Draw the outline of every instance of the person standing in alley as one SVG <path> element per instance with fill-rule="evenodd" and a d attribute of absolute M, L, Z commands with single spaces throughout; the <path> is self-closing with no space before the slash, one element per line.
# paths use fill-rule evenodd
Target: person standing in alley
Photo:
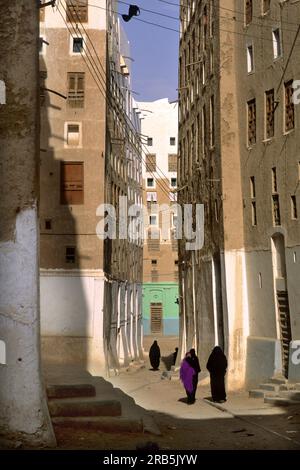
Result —
<path fill-rule="evenodd" d="M 206 366 L 210 374 L 211 392 L 213 401 L 222 403 L 226 401 L 225 381 L 225 377 L 227 366 L 227 359 L 221 348 L 218 346 L 216 346 L 211 353 Z"/>
<path fill-rule="evenodd" d="M 197 389 L 198 381 L 198 375 L 201 371 L 201 370 L 198 357 L 197 356 L 194 348 L 193 347 L 190 351 L 190 356 L 188 359 L 189 362 L 191 366 L 194 370 L 193 381 L 193 388 L 191 398 L 193 404 L 195 401 L 195 397 Z"/>
<path fill-rule="evenodd" d="M 186 392 L 187 396 L 187 403 L 189 404 L 193 404 L 195 400 L 193 398 L 193 391 L 194 387 L 193 378 L 195 374 L 195 371 L 191 364 L 191 354 L 189 351 L 185 356 L 181 363 L 180 372 L 180 378 L 182 382 Z"/>
<path fill-rule="evenodd" d="M 152 365 L 153 370 L 157 370 L 159 369 L 160 359 L 160 349 L 156 340 L 155 340 L 151 346 L 149 352 L 149 356 L 151 367 Z"/>
<path fill-rule="evenodd" d="M 178 347 L 176 347 L 174 352 L 173 355 L 173 365 L 177 364 L 176 363 L 177 356 L 178 352 Z"/>

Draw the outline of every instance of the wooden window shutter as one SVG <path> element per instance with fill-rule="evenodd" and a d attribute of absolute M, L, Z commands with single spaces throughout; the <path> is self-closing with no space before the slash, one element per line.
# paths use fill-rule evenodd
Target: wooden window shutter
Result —
<path fill-rule="evenodd" d="M 293 129 L 294 127 L 294 113 L 293 92 L 293 80 L 291 80 L 285 83 L 285 130 L 288 131 Z"/>
<path fill-rule="evenodd" d="M 169 154 L 168 157 L 168 171 L 171 172 L 177 172 L 177 155 L 175 154 Z"/>
<path fill-rule="evenodd" d="M 272 138 L 274 135 L 274 91 L 273 89 L 271 90 L 266 92 L 266 138 Z"/>
<path fill-rule="evenodd" d="M 246 25 L 247 25 L 252 22 L 253 12 L 253 7 L 252 0 L 246 0 L 245 11 L 245 19 Z"/>
<path fill-rule="evenodd" d="M 148 154 L 146 157 L 146 171 L 149 172 L 155 172 L 156 170 L 156 155 L 154 154 Z"/>
<path fill-rule="evenodd" d="M 68 22 L 76 22 L 74 23 L 87 22 L 88 20 L 88 1 L 86 0 L 67 0 L 67 7 L 66 14 L 67 18 L 66 18 Z"/>
<path fill-rule="evenodd" d="M 61 204 L 84 204 L 84 173 L 83 162 L 61 162 Z"/>
<path fill-rule="evenodd" d="M 256 103 L 254 98 L 253 100 L 249 101 L 248 104 L 248 145 L 252 145 L 255 144 L 256 140 Z"/>
<path fill-rule="evenodd" d="M 84 93 L 85 85 L 85 74 L 80 72 L 74 72 L 68 73 L 68 106 L 74 108 L 84 108 L 84 103 L 85 91 Z"/>

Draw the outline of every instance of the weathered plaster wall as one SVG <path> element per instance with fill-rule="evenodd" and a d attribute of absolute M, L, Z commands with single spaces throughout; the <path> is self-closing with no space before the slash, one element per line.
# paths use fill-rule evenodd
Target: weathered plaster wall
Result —
<path fill-rule="evenodd" d="M 38 202 L 38 107 L 37 103 L 38 89 L 38 17 L 37 2 L 33 0 L 14 0 L 0 3 L 1 30 L 0 77 L 6 83 L 7 103 L 0 106 L 0 140 L 1 164 L 0 183 L 1 187 L 0 212 L 0 339 L 6 342 L 6 364 L 0 364 L 0 434 L 4 434 L 6 438 L 17 440 L 33 445 L 55 445 L 55 440 L 47 408 L 41 377 L 39 327 L 38 232 L 37 206 Z"/>

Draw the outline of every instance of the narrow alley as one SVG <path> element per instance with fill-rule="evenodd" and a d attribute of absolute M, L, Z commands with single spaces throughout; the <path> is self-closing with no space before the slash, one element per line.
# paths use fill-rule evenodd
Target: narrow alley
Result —
<path fill-rule="evenodd" d="M 133 450 L 149 443 L 155 443 L 160 450 L 208 449 L 212 450 L 221 449 L 282 449 L 300 449 L 300 405 L 283 408 L 265 404 L 259 399 L 249 398 L 247 392 L 229 394 L 227 403 L 221 405 L 210 403 L 210 392 L 209 383 L 203 365 L 195 403 L 189 407 L 186 403 L 185 393 L 176 373 L 171 380 L 167 377 L 166 367 L 162 359 L 159 371 L 152 371 L 145 350 L 145 362 L 108 379 L 115 388 L 121 390 L 121 401 L 123 405 L 131 396 L 138 407 L 131 409 L 132 416 L 145 412 L 157 426 L 150 425 L 150 432 L 105 432 L 56 426 L 55 430 L 59 449 L 126 449 Z M 167 350 L 172 351 L 172 342 L 176 347 L 176 340 L 172 339 L 161 340 L 164 344 L 162 358 L 167 359 Z"/>

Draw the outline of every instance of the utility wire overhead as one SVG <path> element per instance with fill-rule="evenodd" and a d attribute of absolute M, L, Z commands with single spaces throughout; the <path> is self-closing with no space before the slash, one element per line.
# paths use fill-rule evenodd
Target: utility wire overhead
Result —
<path fill-rule="evenodd" d="M 188 36 L 192 36 L 192 34 L 183 33 L 180 30 L 153 22 L 134 17 L 133 16 L 133 20 L 137 21 L 163 29 L 170 31 L 175 32 L 179 34 L 184 34 Z M 221 28 L 219 28 L 219 31 L 240 36 L 246 37 L 247 39 L 251 38 L 255 38 L 273 43 L 273 39 L 271 38 L 262 38 L 262 37 L 247 33 L 229 30 Z M 88 3 L 89 6 L 108 11 L 108 9 L 104 7 L 99 6 Z M 113 13 L 118 14 L 116 15 L 122 16 L 122 14 L 117 11 L 113 10 L 109 10 Z M 195 35 L 195 39 L 202 39 L 197 35 Z M 227 20 L 232 20 L 232 18 L 223 17 Z M 295 32 L 294 30 L 290 30 L 291 32 Z M 288 44 L 292 44 L 290 43 L 285 43 Z"/>
<path fill-rule="evenodd" d="M 167 0 L 157 0 L 157 1 L 184 9 L 186 8 L 190 8 L 192 6 L 184 2 L 179 3 L 181 4 L 175 3 L 173 3 Z M 227 8 L 220 5 L 221 6 L 217 6 L 222 10 L 227 11 L 235 14 L 239 14 L 243 16 L 244 17 L 245 16 L 245 12 L 240 10 L 236 10 Z M 252 15 L 252 18 L 254 18 L 265 21 L 270 21 L 274 24 L 274 19 L 268 16 L 268 14 L 265 14 L 260 16 L 254 15 Z M 282 21 L 282 23 L 287 24 L 298 26 L 298 23 L 287 21 Z M 215 6 L 213 2 L 215 0 L 208 0 L 207 4 L 208 3 L 213 7 Z M 224 17 L 222 18 L 226 18 L 228 17 Z"/>
<path fill-rule="evenodd" d="M 101 68 L 103 72 L 104 78 L 102 77 L 104 84 L 105 87 L 106 79 L 106 72 L 98 56 L 94 45 L 89 35 L 81 21 L 78 14 L 76 10 L 75 11 L 75 12 L 77 20 L 80 24 L 83 29 L 84 32 L 88 38 L 91 44 L 99 63 Z M 129 126 L 129 127 L 133 128 L 134 133 L 137 134 L 137 132 L 132 123 L 128 118 L 127 115 L 124 115 L 126 121 Z M 168 179 L 161 169 L 157 166 L 158 171 L 164 178 Z M 146 152 L 143 152 L 147 155 L 149 154 L 148 149 L 146 149 Z M 141 144 L 144 148 L 145 150 L 145 146 L 141 141 Z M 65 7 L 63 7 L 66 13 L 67 14 Z"/>
<path fill-rule="evenodd" d="M 92 67 L 104 89 L 104 93 L 99 87 L 97 81 L 96 83 L 101 93 L 105 100 L 108 98 L 112 106 L 113 104 L 109 95 L 107 95 L 105 84 L 105 78 L 103 78 L 99 69 L 96 64 L 92 56 L 91 57 L 94 63 L 89 62 L 92 66 Z M 94 51 L 105 76 L 106 74 L 102 64 L 97 54 L 94 46 L 88 34 L 76 12 L 77 20 L 81 25 L 84 31 L 92 45 Z M 169 199 L 173 202 L 170 198 L 168 188 L 163 186 L 161 181 L 157 179 L 153 173 L 151 172 L 152 175 L 156 181 L 161 190 L 167 195 Z M 74 27 L 72 20 L 72 18 L 68 15 L 67 11 L 63 5 L 62 5 L 65 12 L 69 21 L 72 25 L 72 27 L 77 37 L 82 37 L 78 35 L 79 29 Z M 130 127 L 133 128 L 133 131 L 136 135 L 137 133 L 132 123 L 123 112 L 123 117 L 125 117 L 125 120 Z M 68 26 L 62 13 L 58 8 L 59 12 L 71 35 L 73 38 L 73 36 Z M 142 162 L 146 167 L 146 163 L 141 154 Z M 81 52 L 81 56 L 82 56 L 86 64 L 88 64 L 83 54 Z M 87 65 L 89 70 L 93 77 L 96 82 L 96 80 L 91 71 L 89 66 Z M 100 79 L 98 75 L 94 65 L 96 65 L 97 70 L 99 71 Z M 142 148 L 142 152 L 147 156 L 148 154 Z M 129 135 L 126 136 L 130 139 Z M 89 53 L 90 51 L 89 47 L 88 49 Z M 86 41 L 84 41 L 86 45 Z"/>

